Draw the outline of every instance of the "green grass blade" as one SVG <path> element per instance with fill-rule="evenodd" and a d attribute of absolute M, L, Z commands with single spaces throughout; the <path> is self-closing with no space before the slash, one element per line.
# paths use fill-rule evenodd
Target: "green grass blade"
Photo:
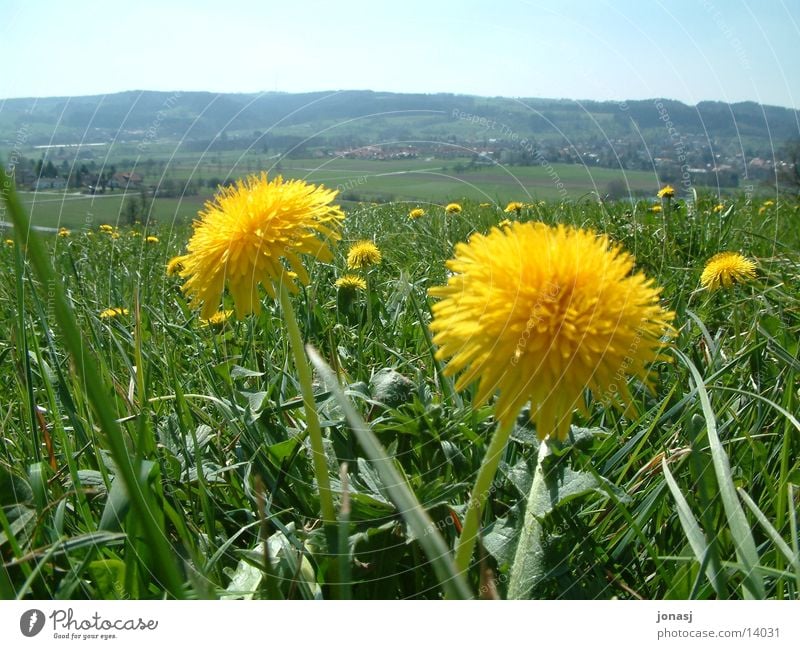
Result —
<path fill-rule="evenodd" d="M 307 346 L 307 352 L 313 364 L 333 394 L 342 410 L 348 423 L 358 439 L 367 456 L 375 467 L 390 497 L 418 540 L 434 569 L 440 584 L 449 598 L 467 599 L 473 597 L 462 575 L 458 573 L 449 550 L 434 524 L 404 480 L 380 443 L 368 426 L 354 408 L 341 389 L 334 373 L 313 347 Z"/>
<path fill-rule="evenodd" d="M 738 491 L 740 497 L 778 549 L 792 566 L 800 576 L 800 557 L 797 556 L 776 530 L 770 523 L 758 506 L 743 489 L 739 488 Z M 798 587 L 800 587 L 800 582 L 797 583 Z"/>
<path fill-rule="evenodd" d="M 709 445 L 722 501 L 738 560 L 743 568 L 743 594 L 745 598 L 765 599 L 764 582 L 755 571 L 759 564 L 759 560 L 753 535 L 736 493 L 736 489 L 731 473 L 729 460 L 717 434 L 716 419 L 701 375 L 690 359 L 677 349 L 673 351 L 682 360 L 690 372 L 696 387 L 705 420 Z"/>
<path fill-rule="evenodd" d="M 66 298 L 62 284 L 58 281 L 44 245 L 37 234 L 33 231 L 28 217 L 4 168 L 0 168 L 0 185 L 3 189 L 2 194 L 11 216 L 18 245 L 25 246 L 33 268 L 41 283 L 53 292 L 53 310 L 64 339 L 64 344 L 71 354 L 77 373 L 83 381 L 89 398 L 108 441 L 113 458 L 128 489 L 133 507 L 142 523 L 145 536 L 152 549 L 156 569 L 164 587 L 175 597 L 182 597 L 184 593 L 182 578 L 176 566 L 175 557 L 157 521 L 143 486 L 139 481 L 121 430 L 108 401 L 106 386 L 101 383 L 94 355 L 84 341 L 72 310 Z"/>
<path fill-rule="evenodd" d="M 722 596 L 725 590 L 721 574 L 709 564 L 709 548 L 705 536 L 691 510 L 688 503 L 683 495 L 668 466 L 666 459 L 662 458 L 662 468 L 666 483 L 675 500 L 679 519 L 688 541 L 700 565 L 705 567 L 706 574 L 718 596 Z"/>

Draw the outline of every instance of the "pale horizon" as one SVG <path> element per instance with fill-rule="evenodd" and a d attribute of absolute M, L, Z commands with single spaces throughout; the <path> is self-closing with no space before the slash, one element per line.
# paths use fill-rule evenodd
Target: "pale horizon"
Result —
<path fill-rule="evenodd" d="M 446 93 L 486 97 L 559 98 L 575 101 L 618 101 L 669 98 L 691 106 L 703 101 L 746 102 L 797 109 L 800 105 L 800 58 L 797 54 L 800 31 L 800 0 L 734 1 L 717 4 L 709 0 L 591 2 L 587 0 L 483 2 L 479 0 L 431 2 L 413 0 L 394 6 L 351 0 L 333 5 L 313 0 L 292 4 L 243 2 L 230 11 L 213 2 L 141 0 L 132 10 L 116 10 L 93 0 L 67 5 L 48 0 L 37 3 L 0 0 L 4 21 L 0 28 L 0 57 L 9 64 L 0 80 L 0 98 L 70 97 L 111 94 L 135 90 L 226 93 L 325 92 L 324 88 L 360 89 L 413 94 Z"/>
<path fill-rule="evenodd" d="M 370 92 L 378 94 L 419 95 L 433 96 L 438 95 L 446 95 L 494 99 L 559 101 L 572 102 L 579 104 L 592 102 L 599 103 L 623 103 L 627 101 L 673 101 L 682 103 L 690 108 L 702 103 L 726 103 L 732 105 L 751 103 L 767 107 L 780 108 L 800 112 L 800 108 L 758 102 L 754 100 L 727 101 L 716 99 L 701 99 L 694 103 L 688 103 L 679 99 L 666 96 L 656 96 L 620 99 L 600 99 L 583 97 L 525 96 L 483 95 L 479 94 L 442 91 L 434 92 L 398 91 L 381 89 L 359 88 L 323 89 L 293 92 L 277 90 L 245 91 L 219 91 L 199 89 L 174 89 L 130 88 L 132 89 L 86 94 L 0 97 L 0 101 L 60 99 L 76 99 L 92 97 L 102 97 L 130 93 L 143 93 L 186 94 L 193 93 L 215 95 L 249 95 L 260 96 L 272 94 L 296 95 L 309 94 L 334 94 L 350 92 Z"/>

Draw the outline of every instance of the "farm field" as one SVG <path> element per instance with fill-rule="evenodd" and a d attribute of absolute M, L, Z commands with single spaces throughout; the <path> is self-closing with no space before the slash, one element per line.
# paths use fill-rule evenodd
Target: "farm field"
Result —
<path fill-rule="evenodd" d="M 383 161 L 348 159 L 282 159 L 271 168 L 269 161 L 242 154 L 215 154 L 220 162 L 210 162 L 200 157 L 176 156 L 164 162 L 166 171 L 155 165 L 148 171 L 142 163 L 132 168 L 144 174 L 146 186 L 163 187 L 166 181 L 176 188 L 173 198 L 156 197 L 152 205 L 152 216 L 160 222 L 189 222 L 214 191 L 204 186 L 197 195 L 181 197 L 180 187 L 189 180 L 223 182 L 245 176 L 259 168 L 256 163 L 261 162 L 271 175 L 281 174 L 287 178 L 296 178 L 338 189 L 345 203 L 394 201 L 425 204 L 444 204 L 452 199 L 494 203 L 503 207 L 509 201 L 564 200 L 605 194 L 610 181 L 621 181 L 631 194 L 652 193 L 657 184 L 655 174 L 639 171 L 622 171 L 565 164 L 525 167 L 490 166 L 456 172 L 455 167 L 468 164 L 469 160 L 389 160 Z M 124 198 L 120 189 L 103 194 L 90 195 L 69 191 L 21 192 L 22 199 L 29 211 L 33 223 L 40 226 L 77 228 L 105 223 L 124 222 Z M 138 199 L 138 191 L 132 189 L 131 198 Z"/>
<path fill-rule="evenodd" d="M 650 174 L 630 174 L 631 186 L 653 190 L 646 200 L 601 203 L 577 198 L 619 176 L 605 170 L 554 167 L 568 194 L 561 196 L 544 168 L 487 169 L 450 176 L 413 164 L 284 160 L 283 175 L 332 186 L 354 180 L 357 193 L 393 196 L 387 204 L 345 203 L 340 240 L 330 239 L 331 256 L 306 254 L 279 272 L 299 285 L 295 293 L 256 291 L 257 307 L 229 282 L 210 320 L 189 300 L 186 250 L 192 231 L 188 224 L 206 198 L 156 199 L 152 225 L 123 225 L 123 196 L 20 195 L 21 211 L 9 201 L 6 215 L 70 232 L 35 235 L 24 247 L 9 238 L 0 245 L 0 485 L 0 598 L 270 598 L 275 599 L 398 598 L 684 599 L 797 598 L 800 582 L 798 557 L 800 309 L 800 215 L 796 198 L 775 195 L 768 201 L 700 194 L 698 202 L 657 197 Z M 581 384 L 565 439 L 541 428 L 537 403 L 527 404 L 505 424 L 501 401 L 520 357 L 513 340 L 541 334 L 504 327 L 484 340 L 487 313 L 443 329 L 442 287 L 464 268 L 447 262 L 470 246 L 509 237 L 505 255 L 486 256 L 487 292 L 458 308 L 494 302 L 508 262 L 521 258 L 528 280 L 561 262 L 543 247 L 514 248 L 515 236 L 560 232 L 559 225 L 610 237 L 601 255 L 619 246 L 636 257 L 633 271 L 652 279 L 654 307 L 673 323 L 646 374 L 633 371 L 643 348 L 644 319 L 631 328 L 628 351 L 574 344 L 600 369 L 618 357 L 602 390 Z M 446 369 L 442 341 L 462 330 L 473 332 L 464 344 L 488 345 L 481 361 L 501 387 L 499 394 Z M 703 272 L 711 258 L 724 251 L 737 252 L 755 265 L 715 286 Z M 565 272 L 591 287 L 603 273 L 564 244 Z M 620 314 L 612 325 L 624 329 L 623 305 L 606 286 L 586 313 Z M 543 332 L 537 302 L 527 319 Z M 487 475 L 487 458 L 497 456 L 495 471 Z M 512 198 L 525 204 L 503 211 Z M 492 450 L 505 429 L 506 443 Z M 616 402 L 629 391 L 627 408 Z"/>

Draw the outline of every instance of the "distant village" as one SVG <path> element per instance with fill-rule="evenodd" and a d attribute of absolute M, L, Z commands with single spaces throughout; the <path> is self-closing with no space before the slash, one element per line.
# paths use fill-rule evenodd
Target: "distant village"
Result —
<path fill-rule="evenodd" d="M 555 164 L 577 164 L 582 166 L 654 172 L 662 183 L 678 183 L 688 179 L 692 185 L 735 189 L 745 184 L 769 182 L 788 176 L 796 164 L 788 155 L 778 154 L 774 157 L 759 155 L 742 147 L 731 150 L 730 143 L 716 147 L 700 136 L 647 146 L 627 139 L 605 140 L 595 137 L 569 144 L 559 141 L 541 141 L 513 138 L 459 139 L 452 135 L 446 141 L 429 143 L 337 146 L 289 146 L 290 158 L 331 158 L 388 161 L 419 159 L 453 161 L 450 172 L 460 174 L 488 166 L 545 166 Z M 121 190 L 129 191 L 156 190 L 144 187 L 144 173 L 118 169 L 115 164 L 104 166 L 98 150 L 82 149 L 76 159 L 74 151 L 62 151 L 48 147 L 48 153 L 38 160 L 22 159 L 15 169 L 15 179 L 18 187 L 32 191 L 74 190 L 85 194 L 100 194 Z M 226 181 L 217 177 L 179 182 L 156 172 L 166 163 L 149 159 L 138 164 L 133 160 L 122 159 L 116 163 L 124 169 L 141 168 L 143 172 L 151 171 L 160 178 L 157 193 L 161 196 L 198 194 L 202 187 L 215 188 Z M 246 149 L 245 139 L 233 137 L 226 141 L 231 150 Z M 276 152 L 269 159 L 283 157 L 283 152 Z"/>

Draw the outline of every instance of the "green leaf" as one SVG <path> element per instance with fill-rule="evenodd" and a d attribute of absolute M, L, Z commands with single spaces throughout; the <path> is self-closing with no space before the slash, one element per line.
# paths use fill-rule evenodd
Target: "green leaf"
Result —
<path fill-rule="evenodd" d="M 247 400 L 250 411 L 256 416 L 260 413 L 264 405 L 264 402 L 267 398 L 269 392 L 263 391 L 253 392 L 241 391 L 238 393 Z"/>
<path fill-rule="evenodd" d="M 121 480 L 115 479 L 112 483 L 108 498 L 105 505 L 98 528 L 103 531 L 116 531 L 122 529 L 122 522 L 130 509 L 131 501 L 127 485 Z M 151 461 L 143 461 L 140 467 L 140 484 L 147 484 L 154 478 L 157 471 L 157 465 Z"/>
<path fill-rule="evenodd" d="M 121 480 L 130 488 L 131 500 L 141 522 L 144 535 L 153 550 L 154 568 L 166 589 L 175 597 L 182 597 L 184 593 L 182 575 L 174 560 L 174 554 L 158 521 L 159 517 L 153 515 L 154 501 L 137 480 L 137 470 L 116 417 L 115 409 L 109 399 L 110 386 L 104 381 L 97 356 L 82 333 L 63 285 L 54 269 L 51 255 L 39 236 L 31 227 L 30 219 L 17 194 L 12 180 L 8 176 L 4 166 L 0 164 L 0 184 L 3 188 L 2 195 L 13 223 L 18 252 L 23 249 L 37 278 L 52 293 L 52 310 L 66 348 L 70 354 L 76 373 L 83 382 L 83 388 L 97 416 L 97 423 L 110 447 L 115 461 L 119 467 Z"/>
<path fill-rule="evenodd" d="M 484 548 L 494 558 L 501 569 L 505 566 L 510 566 L 514 559 L 515 550 L 518 542 L 522 516 L 509 516 L 496 519 L 484 532 L 483 541 Z"/>
<path fill-rule="evenodd" d="M 739 488 L 738 492 L 741 498 L 756 518 L 759 523 L 778 549 L 784 556 L 795 571 L 798 576 L 798 587 L 800 587 L 800 558 L 796 555 L 763 513 L 757 505 L 743 489 Z"/>
<path fill-rule="evenodd" d="M 224 594 L 219 597 L 223 600 L 251 600 L 258 590 L 265 575 L 263 570 L 244 560 L 240 560 L 237 565 L 236 569 L 230 574 L 231 580 Z"/>
<path fill-rule="evenodd" d="M 254 378 L 263 376 L 265 372 L 260 372 L 251 370 L 237 365 L 234 365 L 230 371 L 230 376 L 232 379 L 247 378 Z"/>
<path fill-rule="evenodd" d="M 667 485 L 676 502 L 678 517 L 691 548 L 698 562 L 701 566 L 705 565 L 706 574 L 710 582 L 719 596 L 726 591 L 722 582 L 722 575 L 708 563 L 708 555 L 709 549 L 706 538 L 691 510 L 676 481 L 671 473 L 665 458 L 662 458 L 662 468 Z"/>
<path fill-rule="evenodd" d="M 373 399 L 391 408 L 395 408 L 411 400 L 416 387 L 413 382 L 392 368 L 382 368 L 373 375 L 370 381 L 370 391 Z"/>
<path fill-rule="evenodd" d="M 751 529 L 737 496 L 736 487 L 732 478 L 729 460 L 717 434 L 716 419 L 701 375 L 690 359 L 675 348 L 674 353 L 681 359 L 690 371 L 697 390 L 706 424 L 707 435 L 715 473 L 724 510 L 733 541 L 738 561 L 742 566 L 743 594 L 746 599 L 765 599 L 765 594 L 763 582 L 756 570 L 759 566 L 759 559 Z"/>
<path fill-rule="evenodd" d="M 27 539 L 30 533 L 34 530 L 37 516 L 37 511 L 20 505 L 11 507 L 6 513 L 9 521 L 9 526 L 10 532 L 17 545 L 22 546 L 27 543 Z M 0 548 L 10 540 L 4 531 L 0 531 Z"/>
<path fill-rule="evenodd" d="M 33 492 L 27 481 L 21 477 L 9 472 L 4 466 L 0 465 L 0 505 L 4 507 L 33 502 Z"/>
<path fill-rule="evenodd" d="M 518 542 L 510 574 L 508 599 L 521 599 L 528 598 L 535 587 L 547 573 L 549 569 L 545 560 L 545 535 L 543 525 L 544 519 L 555 507 L 591 492 L 598 492 L 606 496 L 608 489 L 618 492 L 614 486 L 589 473 L 571 469 L 563 459 L 556 458 L 548 441 L 542 441 L 539 445 L 536 468 L 532 480 Z"/>
<path fill-rule="evenodd" d="M 372 431 L 353 407 L 349 400 L 344 394 L 333 372 L 312 346 L 306 348 L 309 357 L 319 373 L 333 392 L 345 414 L 347 420 L 362 447 L 378 473 L 389 496 L 415 535 L 431 563 L 441 587 L 451 598 L 471 598 L 471 594 L 462 574 L 458 572 L 448 548 L 430 518 L 422 507 Z"/>

